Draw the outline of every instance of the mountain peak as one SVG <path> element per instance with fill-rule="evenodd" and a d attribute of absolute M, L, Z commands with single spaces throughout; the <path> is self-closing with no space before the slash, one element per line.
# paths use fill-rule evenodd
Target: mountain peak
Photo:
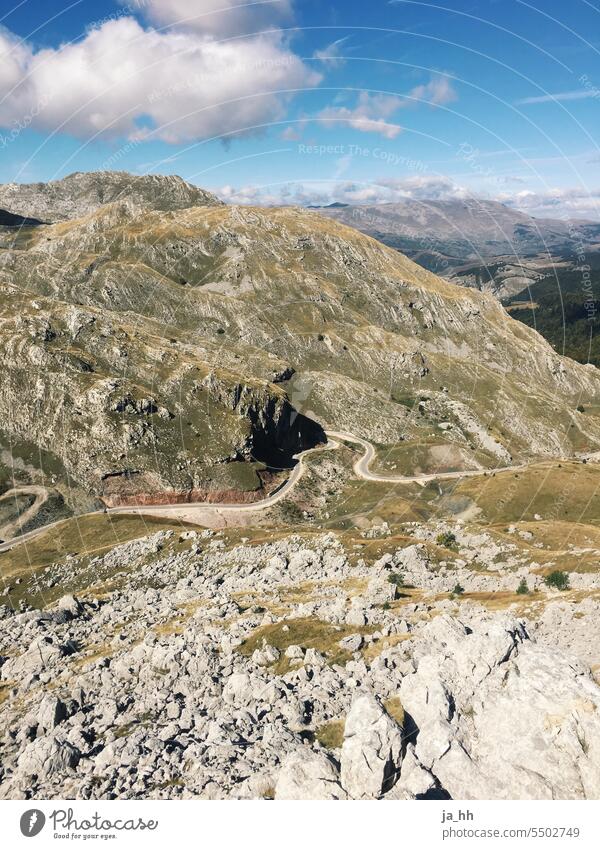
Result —
<path fill-rule="evenodd" d="M 187 182 L 177 175 L 135 175 L 120 171 L 98 171 L 94 172 L 75 172 L 62 179 L 45 183 L 19 184 L 13 183 L 0 186 L 0 207 L 13 214 L 41 220 L 49 223 L 81 217 L 95 211 L 106 204 L 121 200 L 127 200 L 142 207 L 159 211 L 170 211 L 197 206 L 219 206 L 223 203 L 214 195 Z"/>

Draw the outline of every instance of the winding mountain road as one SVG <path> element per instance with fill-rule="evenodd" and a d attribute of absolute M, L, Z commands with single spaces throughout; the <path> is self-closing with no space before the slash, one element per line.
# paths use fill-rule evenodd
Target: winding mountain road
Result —
<path fill-rule="evenodd" d="M 528 464 L 470 470 L 447 472 L 439 472 L 426 474 L 399 476 L 390 476 L 371 472 L 369 468 L 375 457 L 375 447 L 369 442 L 361 438 L 348 433 L 338 432 L 328 432 L 328 436 L 334 437 L 340 440 L 358 444 L 365 449 L 364 454 L 353 464 L 353 469 L 358 478 L 374 482 L 383 482 L 399 484 L 407 484 L 416 483 L 422 485 L 431 481 L 450 479 L 459 479 L 465 477 L 481 476 L 482 474 L 509 471 L 515 471 L 526 468 Z"/>
<path fill-rule="evenodd" d="M 373 473 L 369 468 L 375 457 L 375 447 L 365 439 L 346 432 L 327 431 L 328 442 L 293 456 L 298 462 L 291 472 L 286 482 L 262 500 L 244 504 L 195 502 L 191 503 L 142 506 L 123 506 L 111 508 L 104 511 L 94 511 L 83 515 L 117 515 L 121 514 L 158 516 L 179 519 L 193 523 L 195 512 L 198 523 L 209 514 L 220 516 L 228 514 L 242 514 L 262 511 L 271 507 L 282 501 L 297 484 L 306 470 L 305 459 L 316 452 L 339 448 L 342 441 L 362 446 L 364 454 L 354 462 L 353 469 L 358 478 L 373 482 L 397 484 L 409 484 L 416 483 L 422 486 L 431 481 L 480 476 L 486 474 L 526 469 L 529 464 L 463 471 L 445 472 L 415 475 L 388 475 Z M 0 543 L 0 553 L 30 541 L 48 530 L 70 520 L 66 519 L 43 526 L 13 539 Z"/>

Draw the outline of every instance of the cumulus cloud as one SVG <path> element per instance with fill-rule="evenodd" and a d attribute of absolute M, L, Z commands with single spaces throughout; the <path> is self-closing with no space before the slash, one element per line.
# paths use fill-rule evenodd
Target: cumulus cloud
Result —
<path fill-rule="evenodd" d="M 395 199 L 422 199 L 439 200 L 460 199 L 471 196 L 472 192 L 465 187 L 458 184 L 449 177 L 434 175 L 416 175 L 404 178 L 382 178 L 377 184 L 395 195 Z"/>
<path fill-rule="evenodd" d="M 429 82 L 416 86 L 405 96 L 373 94 L 361 92 L 354 107 L 340 106 L 328 106 L 318 114 L 319 120 L 327 127 L 331 128 L 345 124 L 361 132 L 379 134 L 388 139 L 395 139 L 402 131 L 402 127 L 397 123 L 391 121 L 392 116 L 400 109 L 416 105 L 420 101 L 434 106 L 446 104 L 457 99 L 457 95 L 449 79 L 443 75 L 435 75 Z"/>
<path fill-rule="evenodd" d="M 319 113 L 318 117 L 327 128 L 338 127 L 343 123 L 361 132 L 370 132 L 377 133 L 388 139 L 395 139 L 403 130 L 398 124 L 390 123 L 387 119 L 402 106 L 402 101 L 400 97 L 383 95 L 371 95 L 367 92 L 361 92 L 355 107 L 335 106 L 327 107 Z"/>
<path fill-rule="evenodd" d="M 440 75 L 432 78 L 428 83 L 420 85 L 412 89 L 410 96 L 415 99 L 419 100 L 423 100 L 432 105 L 442 105 L 457 100 L 457 94 L 452 85 L 451 81 L 446 76 Z"/>
<path fill-rule="evenodd" d="M 496 198 L 507 205 L 536 217 L 555 218 L 588 218 L 592 220 L 600 220 L 600 187 L 592 189 L 576 188 L 558 188 L 542 191 L 523 190 L 515 194 L 503 193 Z"/>
<path fill-rule="evenodd" d="M 135 140 L 150 137 L 173 143 L 253 132 L 252 127 L 282 118 L 289 96 L 279 91 L 315 86 L 321 78 L 292 53 L 278 33 L 222 42 L 196 32 L 173 30 L 162 32 L 144 28 L 132 16 L 106 22 L 88 32 L 83 40 L 55 49 L 34 50 L 30 45 L 20 43 L 9 33 L 0 31 L 0 53 L 4 54 L 0 70 L 0 126 L 25 124 L 44 131 L 60 130 L 85 139 L 97 135 Z"/>
<path fill-rule="evenodd" d="M 572 218 L 600 219 L 600 188 L 588 190 L 572 188 L 552 189 L 544 192 L 527 190 L 514 193 L 505 192 L 494 195 L 474 191 L 443 175 L 415 174 L 402 178 L 384 178 L 365 183 L 335 179 L 292 183 L 275 189 L 271 187 L 247 186 L 237 189 L 231 186 L 215 190 L 225 202 L 240 204 L 272 205 L 324 206 L 334 202 L 367 205 L 415 200 L 419 201 L 436 200 L 463 200 L 469 198 L 498 201 L 514 209 L 539 218 L 567 219 Z"/>
<path fill-rule="evenodd" d="M 220 197 L 227 202 L 238 204 L 320 206 L 334 202 L 352 204 L 370 204 L 387 203 L 410 199 L 420 200 L 433 199 L 439 200 L 458 199 L 469 197 L 473 194 L 447 177 L 431 175 L 413 175 L 409 177 L 397 179 L 381 179 L 366 183 L 338 179 L 291 183 L 274 191 L 271 187 L 246 186 L 238 189 L 231 186 L 226 186 L 215 190 Z M 338 175 L 342 174 L 345 157 L 335 161 Z"/>
<path fill-rule="evenodd" d="M 244 2 L 237 0 L 120 0 L 123 6 L 138 11 L 152 23 L 162 27 L 180 28 L 206 34 L 220 38 L 258 32 L 265 28 L 270 29 L 275 23 L 289 19 L 292 12 L 292 0 L 251 0 Z"/>

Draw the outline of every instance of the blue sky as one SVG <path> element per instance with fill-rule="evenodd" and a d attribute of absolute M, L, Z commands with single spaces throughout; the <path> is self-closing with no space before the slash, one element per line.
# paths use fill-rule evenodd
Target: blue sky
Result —
<path fill-rule="evenodd" d="M 278 203 L 379 202 L 407 197 L 460 197 L 470 194 L 499 199 L 532 214 L 549 217 L 582 216 L 600 219 L 600 1 L 444 0 L 437 4 L 423 2 L 278 0 L 240 5 L 239 0 L 94 0 L 19 0 L 0 15 L 0 180 L 25 182 L 58 178 L 76 170 L 116 169 L 143 172 L 177 173 L 238 203 Z"/>

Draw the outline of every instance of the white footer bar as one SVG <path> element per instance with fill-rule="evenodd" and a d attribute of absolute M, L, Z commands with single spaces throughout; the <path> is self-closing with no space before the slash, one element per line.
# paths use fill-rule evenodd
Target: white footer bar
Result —
<path fill-rule="evenodd" d="M 451 802 L 446 801 L 335 802 L 157 801 L 8 801 L 0 802 L 0 831 L 3 846 L 59 846 L 71 843 L 125 847 L 215 847 L 249 849 L 334 849 L 369 849 L 395 847 L 447 847 L 456 846 L 501 847 L 572 847 L 582 849 L 600 846 L 600 802 L 554 801 Z"/>

